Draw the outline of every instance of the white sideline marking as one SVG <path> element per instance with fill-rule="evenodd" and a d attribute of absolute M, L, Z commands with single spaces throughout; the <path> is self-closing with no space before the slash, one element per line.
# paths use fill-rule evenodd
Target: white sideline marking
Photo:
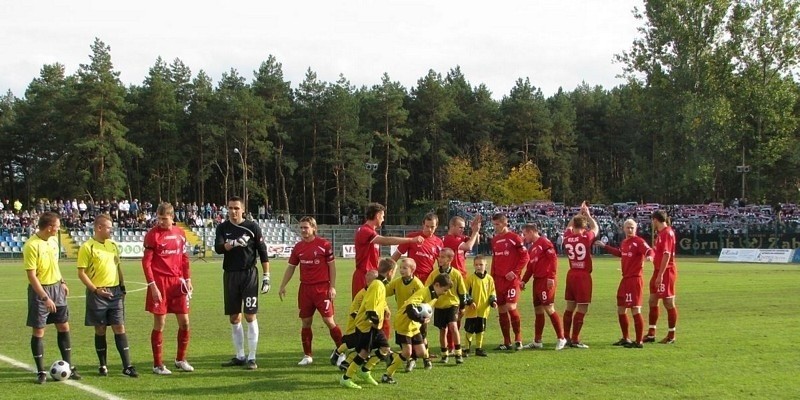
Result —
<path fill-rule="evenodd" d="M 127 282 L 130 283 L 142 285 L 143 285 L 143 287 L 136 289 L 126 291 L 129 293 L 135 292 L 147 290 L 147 284 L 142 282 Z M 27 301 L 27 296 L 26 298 L 10 299 L 6 299 L 0 300 L 0 303 L 6 302 L 10 302 Z M 68 299 L 83 298 L 87 297 L 85 295 L 77 296 L 73 296 L 71 295 L 66 298 Z"/>
<path fill-rule="evenodd" d="M 87 392 L 104 399 L 113 400 L 124 400 L 124 399 L 99 389 L 71 380 L 65 380 L 61 382 Z M 15 367 L 35 373 L 37 371 L 31 366 L 4 355 L 0 354 L 0 360 L 1 360 Z"/>

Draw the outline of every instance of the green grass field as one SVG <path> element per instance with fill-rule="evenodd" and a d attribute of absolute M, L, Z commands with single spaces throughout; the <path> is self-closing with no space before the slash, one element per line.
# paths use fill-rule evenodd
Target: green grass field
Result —
<path fill-rule="evenodd" d="M 127 322 L 132 357 L 142 376 L 138 380 L 122 376 L 117 353 L 109 339 L 109 377 L 98 377 L 92 329 L 84 326 L 84 303 L 82 286 L 76 275 L 73 262 L 64 262 L 61 268 L 72 290 L 70 301 L 74 361 L 85 378 L 80 383 L 126 399 L 167 399 L 180 397 L 242 399 L 265 398 L 287 399 L 446 398 L 671 398 L 797 398 L 800 394 L 800 347 L 796 342 L 800 326 L 800 265 L 721 264 L 711 259 L 679 259 L 678 303 L 680 311 L 676 345 L 651 344 L 640 350 L 619 348 L 609 345 L 620 337 L 615 310 L 615 293 L 619 278 L 618 259 L 597 256 L 594 277 L 594 301 L 585 320 L 582 338 L 592 349 L 553 351 L 554 335 L 548 321 L 545 330 L 545 349 L 506 353 L 490 351 L 489 358 L 468 357 L 462 366 L 436 364 L 431 371 L 398 372 L 398 385 L 349 390 L 338 387 L 339 372 L 327 362 L 333 344 L 321 320 L 315 317 L 314 334 L 315 364 L 304 368 L 296 365 L 302 356 L 296 307 L 297 274 L 289 286 L 290 298 L 281 303 L 276 293 L 287 261 L 272 260 L 273 290 L 261 299 L 258 371 L 223 368 L 219 364 L 232 356 L 229 323 L 222 313 L 221 272 L 219 261 L 193 262 L 192 338 L 188 358 L 197 371 L 164 377 L 151 374 L 150 315 L 143 310 L 144 296 L 141 268 L 137 259 L 124 263 L 128 283 Z M 0 263 L 0 313 L 4 322 L 0 329 L 0 355 L 32 365 L 29 328 L 25 327 L 25 275 L 19 262 Z M 97 398 L 81 389 L 57 382 L 35 385 L 34 374 L 0 360 L 0 381 L 3 399 L 54 398 L 72 399 Z M 337 321 L 343 324 L 353 266 L 352 260 L 338 260 Z M 525 342 L 532 338 L 533 314 L 529 291 L 521 304 Z M 176 323 L 172 317 L 165 332 L 164 359 L 174 358 Z M 59 358 L 54 327 L 47 328 L 45 350 L 48 363 Z M 489 320 L 486 348 L 494 348 L 501 338 L 495 312 Z M 566 261 L 562 259 L 558 296 L 562 297 Z M 662 311 L 659 338 L 666 333 L 666 314 Z M 384 368 L 381 363 L 372 374 L 378 379 Z M 558 310 L 563 311 L 563 301 L 558 301 Z"/>

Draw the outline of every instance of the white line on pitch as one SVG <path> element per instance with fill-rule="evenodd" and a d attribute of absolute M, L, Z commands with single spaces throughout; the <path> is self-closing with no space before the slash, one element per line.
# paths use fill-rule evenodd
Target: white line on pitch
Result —
<path fill-rule="evenodd" d="M 147 285 L 145 283 L 141 282 L 130 282 L 128 283 L 140 284 L 138 285 L 143 285 L 143 287 L 137 289 L 129 290 L 128 293 L 138 292 L 139 291 L 143 291 L 147 289 Z M 27 298 L 19 298 L 15 299 L 4 299 L 0 300 L 0 303 L 5 302 L 10 302 L 27 301 Z M 70 296 L 66 297 L 69 299 L 84 298 L 87 296 L 84 295 L 80 296 Z"/>
<path fill-rule="evenodd" d="M 104 399 L 111 400 L 123 400 L 123 398 L 88 385 L 71 380 L 65 380 L 64 383 Z M 12 366 L 32 372 L 37 372 L 34 368 L 26 364 L 9 357 L 0 354 L 0 360 L 12 365 Z"/>

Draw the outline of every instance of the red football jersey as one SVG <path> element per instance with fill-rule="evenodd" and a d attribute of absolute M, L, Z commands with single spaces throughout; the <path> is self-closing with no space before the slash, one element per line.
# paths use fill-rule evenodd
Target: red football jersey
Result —
<path fill-rule="evenodd" d="M 378 235 L 370 224 L 364 224 L 357 229 L 355 233 L 355 247 L 356 269 L 364 271 L 377 270 L 380 251 L 380 245 L 371 243 L 374 238 Z"/>
<path fill-rule="evenodd" d="M 448 234 L 443 237 L 442 243 L 444 247 L 452 249 L 455 253 L 455 257 L 451 265 L 455 268 L 460 271 L 462 275 L 466 278 L 467 274 L 466 265 L 466 255 L 464 250 L 459 249 L 461 245 L 469 240 L 469 237 L 464 235 L 454 235 Z"/>
<path fill-rule="evenodd" d="M 492 238 L 491 243 L 493 254 L 491 265 L 491 275 L 497 283 L 499 279 L 506 281 L 505 275 L 509 272 L 513 271 L 517 276 L 516 280 L 520 279 L 522 270 L 529 261 L 529 256 L 527 250 L 523 247 L 523 242 L 519 235 L 513 232 L 509 231 L 504 234 L 497 234 Z"/>
<path fill-rule="evenodd" d="M 567 229 L 564 234 L 563 247 L 569 261 L 570 269 L 581 270 L 592 273 L 592 259 L 591 248 L 595 238 L 594 232 L 590 230 L 586 230 L 581 234 L 574 233 L 571 229 Z"/>
<path fill-rule="evenodd" d="M 545 236 L 540 236 L 531 246 L 529 250 L 529 260 L 523 281 L 527 282 L 531 276 L 535 278 L 541 278 L 556 279 L 558 262 L 556 251 L 552 243 Z"/>
<path fill-rule="evenodd" d="M 672 269 L 676 269 L 675 258 L 675 254 L 676 238 L 673 229 L 669 226 L 667 226 L 658 233 L 655 239 L 654 248 L 655 246 L 654 261 L 655 271 L 658 271 L 663 261 L 663 257 L 670 257 L 667 266 L 667 270 Z"/>
<path fill-rule="evenodd" d="M 320 237 L 315 237 L 311 242 L 301 241 L 294 246 L 288 261 L 289 265 L 299 266 L 300 274 L 300 282 L 306 284 L 315 284 L 319 283 L 330 282 L 329 263 L 334 261 L 334 255 L 330 242 Z"/>
<path fill-rule="evenodd" d="M 443 246 L 442 240 L 434 234 L 424 240 L 421 244 L 411 243 L 400 244 L 397 248 L 398 252 L 414 260 L 416 264 L 414 275 L 424 282 L 434 269 L 435 263 Z M 406 235 L 410 238 L 421 236 L 423 232 L 417 231 Z"/>
<path fill-rule="evenodd" d="M 185 251 L 186 238 L 183 230 L 175 225 L 169 229 L 165 229 L 155 226 L 148 231 L 144 239 L 144 255 L 142 259 L 142 265 L 146 281 L 149 283 L 154 281 L 154 275 L 161 276 L 170 276 L 181 277 L 186 279 L 190 278 L 189 263 L 189 259 Z"/>
<path fill-rule="evenodd" d="M 604 247 L 607 252 L 621 258 L 622 277 L 641 277 L 642 275 L 644 262 L 647 255 L 653 251 L 644 239 L 638 236 L 633 236 L 623 240 L 619 249 L 606 245 Z"/>

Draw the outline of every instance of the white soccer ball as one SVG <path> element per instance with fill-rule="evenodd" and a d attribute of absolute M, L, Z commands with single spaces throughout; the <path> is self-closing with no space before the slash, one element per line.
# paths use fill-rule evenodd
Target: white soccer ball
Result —
<path fill-rule="evenodd" d="M 53 380 L 58 381 L 64 380 L 69 378 L 71 371 L 70 364 L 65 361 L 61 360 L 56 360 L 51 366 L 49 371 L 51 376 Z"/>
<path fill-rule="evenodd" d="M 426 303 L 422 303 L 419 307 L 421 317 L 425 319 L 430 318 L 431 318 L 433 314 L 433 310 L 431 306 L 430 305 Z"/>

